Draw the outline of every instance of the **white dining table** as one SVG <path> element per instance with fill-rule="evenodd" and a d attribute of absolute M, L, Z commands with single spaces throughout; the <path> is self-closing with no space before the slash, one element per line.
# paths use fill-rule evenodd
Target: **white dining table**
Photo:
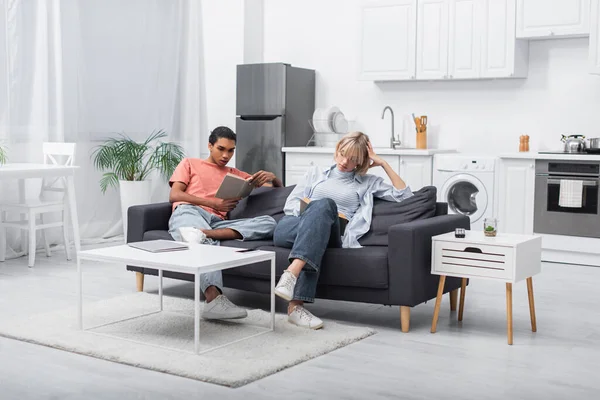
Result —
<path fill-rule="evenodd" d="M 74 177 L 75 171 L 80 168 L 77 166 L 68 166 L 37 163 L 7 163 L 0 166 L 0 180 L 17 179 L 19 192 L 19 203 L 25 203 L 25 179 L 34 178 L 64 177 L 66 181 L 66 194 L 65 198 L 68 204 L 73 233 L 74 244 L 77 260 L 80 249 L 80 236 L 74 184 Z M 22 240 L 24 240 L 25 232 L 22 232 Z"/>

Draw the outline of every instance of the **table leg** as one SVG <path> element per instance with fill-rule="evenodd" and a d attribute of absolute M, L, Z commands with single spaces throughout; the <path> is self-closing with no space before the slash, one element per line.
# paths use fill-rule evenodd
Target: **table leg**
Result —
<path fill-rule="evenodd" d="M 440 275 L 437 295 L 435 305 L 433 318 L 432 322 L 431 333 L 435 333 L 437 328 L 437 324 L 439 315 L 440 307 L 443 293 L 446 276 L 442 275 Z"/>
<path fill-rule="evenodd" d="M 195 274 L 194 289 L 195 295 L 194 299 L 195 303 L 195 307 L 194 330 L 194 339 L 195 353 L 198 354 L 199 352 L 199 345 L 200 323 L 200 274 L 197 270 Z"/>
<path fill-rule="evenodd" d="M 19 204 L 25 204 L 25 196 L 26 198 L 25 189 L 25 179 L 19 179 L 18 182 L 19 200 Z M 21 230 L 21 248 L 24 254 L 28 254 L 28 232 L 25 230 Z M 25 214 L 20 213 L 19 218 L 22 223 L 25 221 Z"/>
<path fill-rule="evenodd" d="M 76 249 L 76 257 L 78 260 L 79 256 L 78 254 L 80 251 L 80 236 L 77 211 L 75 190 L 74 183 L 74 177 L 71 175 L 66 177 L 67 185 L 67 194 L 69 209 L 69 215 L 71 219 L 73 232 L 75 251 Z"/>
<path fill-rule="evenodd" d="M 79 257 L 76 257 L 77 270 L 78 278 L 77 299 L 78 315 L 78 326 L 79 330 L 83 330 L 82 313 L 82 272 L 81 261 Z"/>
<path fill-rule="evenodd" d="M 528 292 L 529 304 L 530 315 L 532 332 L 536 332 L 537 330 L 536 317 L 535 312 L 534 295 L 533 288 L 532 277 L 526 278 Z"/>
<path fill-rule="evenodd" d="M 271 259 L 271 330 L 274 330 L 275 320 L 275 294 L 274 290 L 275 286 L 275 268 L 276 264 L 275 255 L 273 255 Z"/>
<path fill-rule="evenodd" d="M 462 321 L 463 320 L 464 306 L 465 300 L 466 288 L 467 278 L 462 278 L 461 282 L 460 297 L 459 306 L 458 321 Z"/>
<path fill-rule="evenodd" d="M 507 315 L 507 328 L 508 344 L 511 345 L 513 344 L 513 326 L 512 303 L 512 283 L 508 282 L 506 284 L 506 293 Z"/>
<path fill-rule="evenodd" d="M 163 270 L 161 269 L 160 268 L 158 272 L 159 274 L 159 295 L 160 307 L 160 311 L 163 311 Z"/>

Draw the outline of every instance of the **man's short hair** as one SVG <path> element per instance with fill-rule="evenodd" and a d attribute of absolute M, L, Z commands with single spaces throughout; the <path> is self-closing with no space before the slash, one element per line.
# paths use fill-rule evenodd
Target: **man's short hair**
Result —
<path fill-rule="evenodd" d="M 209 137 L 209 143 L 213 145 L 219 140 L 217 139 L 223 138 L 235 141 L 236 143 L 236 135 L 230 128 L 223 126 L 219 126 L 212 131 Z"/>

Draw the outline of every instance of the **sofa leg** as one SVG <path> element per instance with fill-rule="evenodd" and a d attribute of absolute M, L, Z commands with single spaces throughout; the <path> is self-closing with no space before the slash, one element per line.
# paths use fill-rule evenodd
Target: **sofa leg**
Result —
<path fill-rule="evenodd" d="M 400 306 L 401 326 L 401 331 L 405 333 L 409 332 L 410 322 L 410 312 L 411 308 L 408 306 Z"/>
<path fill-rule="evenodd" d="M 449 292 L 450 302 L 450 310 L 452 311 L 456 311 L 457 307 L 458 289 L 456 289 Z"/>
<path fill-rule="evenodd" d="M 144 286 L 144 274 L 141 272 L 137 272 L 136 270 L 136 287 L 138 292 L 143 292 Z"/>

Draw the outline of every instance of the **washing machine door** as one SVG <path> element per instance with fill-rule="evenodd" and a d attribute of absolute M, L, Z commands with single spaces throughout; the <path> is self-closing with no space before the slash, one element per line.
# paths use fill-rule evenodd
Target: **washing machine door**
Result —
<path fill-rule="evenodd" d="M 486 189 L 482 182 L 475 176 L 467 174 L 459 174 L 449 178 L 445 183 L 442 189 L 442 195 L 444 200 L 448 205 L 449 213 L 460 214 L 469 216 L 472 224 L 478 222 L 483 216 L 488 206 L 488 194 Z"/>

